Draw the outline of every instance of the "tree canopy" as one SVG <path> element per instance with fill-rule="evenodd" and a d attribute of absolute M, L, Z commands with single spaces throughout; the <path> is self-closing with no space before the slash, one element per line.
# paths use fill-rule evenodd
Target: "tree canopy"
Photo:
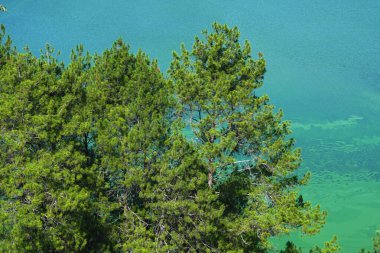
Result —
<path fill-rule="evenodd" d="M 215 23 L 211 32 L 204 32 L 202 37 L 197 37 L 190 52 L 183 44 L 180 53 L 175 53 L 166 78 L 160 70 L 156 60 L 152 60 L 143 52 L 132 53 L 128 45 L 119 39 L 100 55 L 89 55 L 80 45 L 72 52 L 70 62 L 66 65 L 58 60 L 49 45 L 38 59 L 29 50 L 18 52 L 2 26 L 0 39 L 0 250 L 7 252 L 157 252 L 267 252 L 271 247 L 269 238 L 299 229 L 306 234 L 316 234 L 324 224 L 326 213 L 303 199 L 297 187 L 307 182 L 308 175 L 300 178 L 294 173 L 300 165 L 300 150 L 295 148 L 288 122 L 282 119 L 283 113 L 271 104 L 267 95 L 262 95 L 257 91 L 263 84 L 266 62 L 261 54 L 256 58 L 252 57 L 250 42 L 240 43 L 239 29 Z"/>

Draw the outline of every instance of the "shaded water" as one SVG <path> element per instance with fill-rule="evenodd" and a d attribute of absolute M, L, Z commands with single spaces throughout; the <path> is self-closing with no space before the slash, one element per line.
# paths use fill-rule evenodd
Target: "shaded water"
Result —
<path fill-rule="evenodd" d="M 28 0 L 18 1 L 2 0 L 9 11 L 0 15 L 0 23 L 4 23 L 18 48 L 28 45 L 37 55 L 46 42 L 61 50 L 62 59 L 67 60 L 71 49 L 82 42 L 88 50 L 100 52 L 111 45 L 114 40 L 121 36 L 130 43 L 133 51 L 141 48 L 151 56 L 160 60 L 161 70 L 167 70 L 173 50 L 178 50 L 181 41 L 189 47 L 194 37 L 214 21 L 236 25 L 240 28 L 243 38 L 251 41 L 256 52 L 263 52 L 268 64 L 265 88 L 276 105 L 284 109 L 286 118 L 292 121 L 294 133 L 298 146 L 302 147 L 304 161 L 302 170 L 310 170 L 314 175 L 310 184 L 302 191 L 307 198 L 320 205 L 329 212 L 328 222 L 320 234 L 314 237 L 292 236 L 301 245 L 309 246 L 329 239 L 336 233 L 344 252 L 355 252 L 362 247 L 370 248 L 373 231 L 380 226 L 380 163 L 379 159 L 380 143 L 380 70 L 380 0 L 301 1 L 243 0 L 228 1 L 158 0 L 143 1 L 117 0 L 70 0 L 60 1 L 44 0 L 34 1 Z"/>

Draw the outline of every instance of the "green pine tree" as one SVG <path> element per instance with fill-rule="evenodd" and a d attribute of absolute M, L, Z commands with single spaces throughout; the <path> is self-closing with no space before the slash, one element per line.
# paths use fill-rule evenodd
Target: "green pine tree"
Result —
<path fill-rule="evenodd" d="M 117 40 L 112 47 L 100 55 L 90 56 L 80 46 L 72 53 L 70 63 L 66 66 L 53 57 L 54 51 L 49 45 L 38 59 L 27 50 L 21 53 L 16 50 L 1 28 L 0 39 L 0 250 L 7 252 L 266 252 L 270 247 L 269 238 L 301 228 L 304 233 L 316 234 L 323 224 L 326 214 L 317 207 L 313 207 L 298 194 L 296 187 L 307 182 L 307 176 L 300 179 L 293 173 L 300 165 L 300 151 L 294 148 L 294 141 L 290 136 L 289 123 L 282 120 L 282 111 L 276 112 L 267 95 L 258 95 L 257 90 L 262 86 L 266 63 L 260 54 L 257 60 L 252 58 L 249 42 L 239 45 L 239 30 L 214 23 L 212 34 L 205 32 L 205 40 L 197 38 L 191 53 L 183 47 L 181 55 L 175 54 L 167 79 L 161 73 L 155 60 L 151 61 L 141 50 L 134 55 L 122 40 Z"/>
<path fill-rule="evenodd" d="M 105 241 L 102 233 L 108 228 L 99 216 L 99 202 L 93 200 L 99 197 L 97 190 L 97 176 L 94 171 L 92 155 L 87 150 L 91 147 L 86 139 L 88 128 L 82 120 L 86 104 L 85 83 L 89 61 L 88 56 L 82 56 L 80 52 L 73 55 L 71 64 L 66 68 L 52 56 L 53 51 L 49 45 L 38 60 L 28 51 L 19 54 L 12 48 L 9 39 L 1 47 L 0 64 L 0 123 L 1 127 L 0 144 L 1 153 L 0 176 L 0 192 L 1 196 L 0 213 L 0 249 L 4 252 L 47 252 L 51 251 L 70 252 L 89 252 L 101 249 Z M 0 38 L 4 38 L 3 32 Z"/>
<path fill-rule="evenodd" d="M 93 115 L 97 115 L 95 124 L 97 138 L 95 151 L 99 170 L 105 182 L 104 194 L 113 207 L 111 221 L 114 226 L 112 237 L 117 249 L 126 252 L 176 252 L 197 251 L 204 252 L 209 249 L 209 231 L 215 230 L 215 218 L 220 217 L 221 209 L 215 209 L 212 203 L 217 198 L 215 194 L 209 192 L 207 185 L 206 171 L 201 163 L 197 152 L 182 135 L 180 122 L 173 119 L 175 101 L 171 85 L 163 76 L 159 70 L 156 61 L 151 61 L 141 51 L 135 56 L 129 52 L 128 47 L 119 39 L 112 48 L 96 58 L 92 79 L 87 89 L 91 96 L 91 101 L 94 101 Z"/>
<path fill-rule="evenodd" d="M 282 121 L 282 111 L 274 112 L 274 106 L 270 104 L 268 95 L 260 95 L 257 91 L 263 84 L 265 69 L 265 61 L 260 53 L 257 61 L 251 57 L 251 48 L 247 40 L 242 46 L 239 42 L 240 33 L 236 27 L 230 28 L 225 25 L 214 23 L 212 33 L 204 32 L 204 39 L 196 37 L 191 53 L 181 46 L 181 54 L 174 53 L 174 57 L 169 71 L 170 77 L 174 84 L 176 97 L 178 98 L 178 113 L 180 118 L 186 120 L 186 127 L 193 138 L 193 144 L 198 151 L 202 161 L 207 170 L 210 193 L 217 194 L 217 204 L 224 207 L 223 214 L 220 218 L 213 236 L 214 240 L 212 247 L 221 251 L 263 252 L 270 247 L 268 238 L 291 231 L 301 227 L 303 232 L 310 234 L 317 233 L 323 224 L 326 213 L 306 202 L 299 203 L 299 195 L 294 188 L 306 181 L 307 177 L 299 179 L 292 173 L 300 166 L 300 151 L 294 148 L 294 140 L 290 137 L 289 122 Z"/>

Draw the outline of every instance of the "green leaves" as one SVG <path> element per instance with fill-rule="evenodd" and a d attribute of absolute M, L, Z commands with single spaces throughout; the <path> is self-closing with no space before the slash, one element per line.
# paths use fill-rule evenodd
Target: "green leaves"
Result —
<path fill-rule="evenodd" d="M 26 252 L 48 251 L 53 249 L 67 252 L 78 251 L 89 251 L 102 245 L 105 240 L 96 237 L 97 231 L 105 230 L 105 226 L 97 216 L 98 203 L 92 200 L 99 194 L 96 185 L 96 177 L 91 162 L 91 154 L 84 152 L 83 133 L 89 130 L 80 128 L 75 130 L 74 126 L 82 126 L 83 113 L 79 108 L 86 104 L 81 81 L 84 59 L 80 57 L 65 69 L 52 55 L 53 50 L 48 46 L 41 59 L 37 59 L 28 52 L 19 53 L 6 44 L 1 46 L 1 50 L 6 53 L 2 55 L 0 99 L 1 110 L 0 114 L 1 130 L 0 148 L 2 152 L 1 159 L 1 198 L 0 215 L 2 227 L 0 234 L 1 242 L 0 247 L 2 251 L 13 251 L 21 249 Z"/>
<path fill-rule="evenodd" d="M 300 152 L 293 147 L 295 141 L 288 137 L 290 133 L 288 122 L 282 121 L 282 111 L 276 112 L 267 95 L 258 96 L 257 89 L 263 85 L 263 78 L 265 71 L 265 62 L 260 53 L 257 59 L 252 58 L 250 44 L 246 41 L 242 46 L 239 42 L 240 33 L 236 27 L 230 28 L 226 25 L 214 23 L 212 32 L 203 32 L 204 39 L 196 37 L 191 52 L 187 51 L 183 45 L 180 54 L 174 53 L 169 73 L 178 99 L 180 116 L 195 137 L 192 141 L 199 153 L 201 160 L 208 171 L 208 184 L 211 192 L 218 193 L 217 205 L 223 206 L 224 212 L 214 236 L 217 240 L 215 247 L 224 251 L 241 249 L 245 252 L 261 252 L 269 247 L 267 238 L 283 233 L 287 233 L 301 226 L 306 234 L 318 232 L 324 222 L 325 214 L 318 208 L 311 208 L 309 204 L 301 206 L 296 204 L 297 195 L 292 188 L 302 183 L 292 174 L 300 165 Z M 227 229 L 228 233 L 219 233 Z"/>
<path fill-rule="evenodd" d="M 53 47 L 47 46 L 38 59 L 28 51 L 21 53 L 16 51 L 2 27 L 0 39 L 0 250 L 5 251 L 45 252 L 50 251 L 75 252 L 265 252 L 271 247 L 268 238 L 300 228 L 305 233 L 314 234 L 322 227 L 326 214 L 306 201 L 301 204 L 295 187 L 306 182 L 293 174 L 300 164 L 300 151 L 294 148 L 294 140 L 290 138 L 289 123 L 282 120 L 282 111 L 276 111 L 266 95 L 258 95 L 257 89 L 263 85 L 265 62 L 261 54 L 254 60 L 249 42 L 239 44 L 239 29 L 214 23 L 212 33 L 204 32 L 204 39 L 196 38 L 191 52 L 182 45 L 180 54 L 174 53 L 168 79 L 160 72 L 157 61 L 152 61 L 142 51 L 132 54 L 129 47 L 120 39 L 100 55 L 91 56 L 80 45 L 72 53 L 70 63 L 66 66 L 55 58 Z M 184 137 L 184 128 L 189 134 Z"/>

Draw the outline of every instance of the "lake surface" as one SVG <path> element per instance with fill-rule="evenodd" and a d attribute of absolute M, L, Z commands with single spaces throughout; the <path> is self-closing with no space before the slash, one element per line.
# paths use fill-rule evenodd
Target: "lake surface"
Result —
<path fill-rule="evenodd" d="M 113 41 L 121 37 L 130 44 L 134 52 L 141 48 L 153 58 L 158 58 L 162 71 L 168 68 L 173 50 L 178 50 L 181 42 L 190 47 L 195 35 L 199 35 L 201 30 L 210 28 L 213 21 L 239 26 L 243 39 L 251 40 L 254 52 L 263 52 L 268 64 L 264 91 L 269 94 L 274 104 L 285 111 L 285 118 L 292 121 L 297 145 L 303 149 L 304 162 L 301 170 L 311 170 L 313 177 L 309 185 L 302 190 L 305 198 L 321 205 L 329 214 L 326 226 L 319 235 L 313 237 L 291 236 L 297 243 L 306 247 L 331 239 L 334 234 L 338 235 L 343 252 L 356 252 L 363 247 L 371 248 L 373 232 L 380 226 L 380 19 L 380 0 L 301 1 L 243 0 L 230 1 L 190 0 L 177 1 L 169 0 L 132 1 L 128 0 L 68 0 L 62 1 L 42 0 L 36 1 L 28 0 L 18 1 L 2 0 L 3 4 L 8 7 L 8 12 L 0 14 L 0 22 L 5 25 L 15 44 L 21 49 L 27 44 L 37 55 L 47 42 L 61 51 L 61 59 L 68 60 L 72 48 L 81 43 L 91 52 L 101 52 L 112 45 Z"/>

